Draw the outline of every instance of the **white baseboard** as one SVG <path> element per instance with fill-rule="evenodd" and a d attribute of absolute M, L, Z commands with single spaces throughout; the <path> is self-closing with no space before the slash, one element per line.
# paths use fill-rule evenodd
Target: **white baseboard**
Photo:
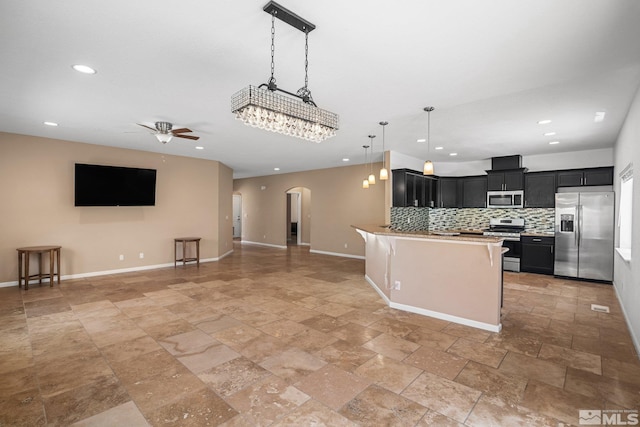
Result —
<path fill-rule="evenodd" d="M 84 278 L 123 273 L 142 271 L 158 269 L 162 268 L 173 267 L 175 263 L 164 263 L 162 264 L 158 264 L 152 265 L 131 267 L 127 268 L 83 273 L 64 275 L 60 277 L 60 281 L 64 280 Z M 234 252 L 231 250 L 220 256 L 215 258 L 201 259 L 199 263 L 215 262 L 220 260 Z M 17 286 L 19 281 L 12 281 L 10 282 L 6 282 L 0 283 L 0 288 L 6 287 Z M 49 279 L 43 279 L 43 283 L 49 283 Z M 35 284 L 31 283 L 32 287 Z"/>
<path fill-rule="evenodd" d="M 615 283 L 613 283 L 613 288 L 619 304 L 623 313 L 624 318 L 635 348 L 639 359 L 640 359 L 640 342 L 637 337 L 634 333 L 634 329 L 630 326 L 632 326 L 629 320 L 629 317 L 626 312 L 625 307 L 618 292 L 618 289 Z"/>
<path fill-rule="evenodd" d="M 370 277 L 365 274 L 365 279 L 373 288 L 380 296 L 385 302 L 388 305 L 392 304 L 390 300 L 375 283 Z"/>
<path fill-rule="evenodd" d="M 241 244 L 245 244 L 262 246 L 275 248 L 282 249 L 287 249 L 287 246 L 278 245 L 251 241 L 241 240 Z"/>
<path fill-rule="evenodd" d="M 392 302 L 366 274 L 365 279 L 381 297 L 386 302 L 389 307 L 426 316 L 443 320 L 492 332 L 501 332 L 502 324 L 494 325 L 485 323 L 443 313 L 421 308 L 398 303 Z"/>
<path fill-rule="evenodd" d="M 324 251 L 317 250 L 311 249 L 309 253 L 313 253 L 327 255 L 341 257 L 364 260 L 366 258 L 363 256 L 349 254 L 339 253 Z"/>

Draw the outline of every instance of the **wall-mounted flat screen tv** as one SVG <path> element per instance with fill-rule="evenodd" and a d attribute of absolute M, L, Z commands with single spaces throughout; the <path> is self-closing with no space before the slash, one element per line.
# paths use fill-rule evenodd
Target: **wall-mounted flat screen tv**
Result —
<path fill-rule="evenodd" d="M 75 206 L 155 206 L 156 169 L 145 169 L 75 163 Z"/>

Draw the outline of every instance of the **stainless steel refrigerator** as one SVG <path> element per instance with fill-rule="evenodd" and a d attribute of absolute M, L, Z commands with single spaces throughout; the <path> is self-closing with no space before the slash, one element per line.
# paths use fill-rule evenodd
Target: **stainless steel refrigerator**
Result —
<path fill-rule="evenodd" d="M 613 277 L 614 231 L 614 195 L 613 191 L 589 192 L 577 191 L 556 193 L 555 204 L 555 252 L 554 275 L 611 282 Z"/>

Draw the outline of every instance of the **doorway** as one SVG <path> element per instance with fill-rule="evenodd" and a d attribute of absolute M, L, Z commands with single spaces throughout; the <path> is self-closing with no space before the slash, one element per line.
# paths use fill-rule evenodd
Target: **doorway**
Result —
<path fill-rule="evenodd" d="M 241 239 L 242 233 L 242 196 L 239 194 L 233 194 L 232 208 L 233 226 L 233 239 Z"/>
<path fill-rule="evenodd" d="M 287 218 L 286 223 L 288 224 L 287 229 L 287 245 L 299 245 L 301 242 L 301 233 L 298 232 L 299 227 L 301 231 L 300 211 L 301 213 L 301 193 L 292 191 L 287 193 Z"/>
<path fill-rule="evenodd" d="M 310 189 L 303 187 L 295 187 L 286 191 L 286 237 L 287 245 L 310 245 L 310 223 L 311 219 L 310 210 Z"/>

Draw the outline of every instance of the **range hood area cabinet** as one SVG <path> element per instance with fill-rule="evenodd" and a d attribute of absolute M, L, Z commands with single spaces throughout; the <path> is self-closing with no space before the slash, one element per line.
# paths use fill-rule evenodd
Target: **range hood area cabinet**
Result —
<path fill-rule="evenodd" d="M 524 190 L 524 173 L 526 169 L 521 168 L 521 169 L 503 171 L 487 170 L 487 183 L 488 191 L 499 191 Z"/>
<path fill-rule="evenodd" d="M 433 176 L 425 176 L 420 172 L 408 169 L 397 169 L 392 171 L 393 189 L 393 198 L 392 196 L 393 207 L 435 207 L 437 198 L 437 177 Z"/>

